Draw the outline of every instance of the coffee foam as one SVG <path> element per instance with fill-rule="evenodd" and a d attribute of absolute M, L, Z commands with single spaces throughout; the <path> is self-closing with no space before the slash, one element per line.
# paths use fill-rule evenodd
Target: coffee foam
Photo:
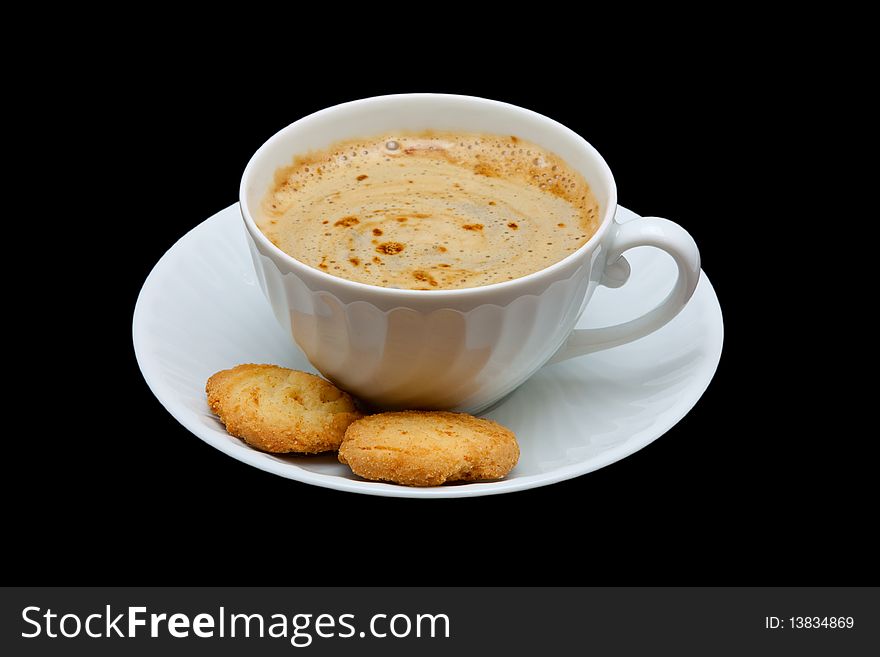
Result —
<path fill-rule="evenodd" d="M 258 227 L 276 246 L 303 263 L 341 278 L 384 287 L 431 290 L 475 287 L 510 280 L 544 269 L 575 251 L 591 237 L 599 225 L 598 205 L 585 180 L 554 154 L 516 137 L 465 133 L 424 132 L 415 134 L 398 133 L 338 143 L 330 148 L 295 158 L 292 165 L 278 170 L 257 218 Z"/>

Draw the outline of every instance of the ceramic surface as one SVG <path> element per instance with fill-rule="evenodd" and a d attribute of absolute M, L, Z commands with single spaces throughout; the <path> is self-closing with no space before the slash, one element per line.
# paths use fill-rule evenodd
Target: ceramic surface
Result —
<path fill-rule="evenodd" d="M 514 390 L 551 359 L 557 361 L 623 344 L 642 337 L 664 325 L 684 307 L 696 287 L 700 272 L 698 248 L 685 230 L 668 220 L 650 217 L 623 224 L 614 222 L 618 196 L 611 172 L 599 153 L 579 135 L 547 117 L 509 104 L 473 97 L 437 94 L 406 94 L 371 98 L 338 105 L 298 120 L 269 139 L 255 154 L 244 171 L 239 199 L 258 282 L 282 327 L 325 377 L 378 408 L 438 408 L 478 413 Z M 278 249 L 259 231 L 253 219 L 279 167 L 290 164 L 293 155 L 328 146 L 337 141 L 388 132 L 427 129 L 512 134 L 551 150 L 584 176 L 599 202 L 601 227 L 586 244 L 566 258 L 538 272 L 510 281 L 464 290 L 413 291 L 378 287 L 345 280 L 302 264 Z M 582 313 L 593 314 L 588 304 L 598 286 L 620 287 L 632 271 L 622 253 L 647 244 L 669 252 L 679 268 L 668 275 L 675 284 L 667 297 L 627 324 L 571 333 Z"/>
<path fill-rule="evenodd" d="M 144 377 L 158 399 L 181 424 L 210 445 L 243 462 L 284 477 L 319 486 L 366 494 L 426 498 L 461 497 L 503 493 L 541 486 L 587 473 L 631 454 L 663 434 L 695 404 L 711 380 L 720 358 L 723 338 L 722 313 L 709 279 L 703 275 L 690 302 L 676 318 L 646 337 L 618 347 L 545 367 L 484 414 L 516 431 L 521 448 L 521 461 L 505 480 L 496 482 L 457 484 L 420 490 L 359 479 L 333 456 L 289 457 L 261 453 L 230 436 L 205 404 L 204 381 L 215 371 L 245 362 L 272 363 L 314 372 L 314 368 L 280 327 L 264 297 L 254 269 L 238 206 L 234 204 L 188 232 L 161 258 L 145 282 L 137 303 L 133 325 L 134 349 Z M 657 249 L 642 247 L 627 252 L 633 272 L 627 284 L 615 290 L 599 287 L 577 327 L 585 330 L 629 321 L 667 298 L 677 271 L 672 259 Z M 620 207 L 616 219 L 624 224 L 638 222 L 636 215 Z M 148 449 L 163 449 L 174 459 L 174 445 L 159 441 Z"/>

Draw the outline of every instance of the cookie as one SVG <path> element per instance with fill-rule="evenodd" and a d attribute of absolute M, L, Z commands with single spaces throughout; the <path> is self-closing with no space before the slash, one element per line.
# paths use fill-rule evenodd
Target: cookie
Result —
<path fill-rule="evenodd" d="M 316 453 L 337 450 L 349 424 L 361 417 L 351 397 L 327 381 L 312 374 L 271 365 L 244 364 L 215 374 L 207 380 L 206 389 L 210 409 L 225 423 L 228 432 L 260 450 L 276 453 Z"/>
<path fill-rule="evenodd" d="M 339 461 L 349 465 L 354 473 L 366 479 L 388 481 L 410 486 L 436 486 L 448 481 L 476 481 L 502 478 L 514 467 L 519 457 L 519 448 L 513 432 L 493 421 L 474 417 L 468 414 L 436 411 L 404 411 L 377 414 L 360 419 L 349 426 L 339 450 Z"/>

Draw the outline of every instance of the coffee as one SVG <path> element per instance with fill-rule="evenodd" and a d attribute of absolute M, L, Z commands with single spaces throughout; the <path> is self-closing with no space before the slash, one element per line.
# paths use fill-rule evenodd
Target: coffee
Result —
<path fill-rule="evenodd" d="M 278 247 L 306 265 L 345 279 L 383 287 L 434 290 L 475 287 L 512 280 L 543 269 L 573 253 L 589 239 L 599 226 L 599 207 L 584 178 L 553 153 L 516 137 L 468 133 L 423 132 L 390 134 L 338 143 L 327 149 L 296 157 L 292 165 L 278 170 L 256 221 L 261 231 Z"/>

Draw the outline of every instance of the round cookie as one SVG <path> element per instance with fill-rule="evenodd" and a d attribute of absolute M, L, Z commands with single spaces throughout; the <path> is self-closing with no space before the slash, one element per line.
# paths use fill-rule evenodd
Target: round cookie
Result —
<path fill-rule="evenodd" d="M 411 486 L 436 486 L 448 481 L 471 481 L 497 479 L 506 475 L 519 460 L 519 448 L 514 433 L 496 422 L 461 413 L 434 411 L 403 411 L 384 413 L 365 417 L 349 425 L 339 450 L 338 461 L 348 464 L 354 473 L 367 479 L 388 481 Z"/>
<path fill-rule="evenodd" d="M 337 450 L 349 424 L 361 417 L 350 396 L 320 377 L 307 373 L 271 365 L 244 364 L 218 372 L 208 379 L 206 389 L 209 406 L 220 418 L 231 435 L 241 438 L 254 447 L 267 452 L 282 453 L 316 453 Z"/>

